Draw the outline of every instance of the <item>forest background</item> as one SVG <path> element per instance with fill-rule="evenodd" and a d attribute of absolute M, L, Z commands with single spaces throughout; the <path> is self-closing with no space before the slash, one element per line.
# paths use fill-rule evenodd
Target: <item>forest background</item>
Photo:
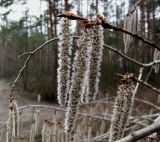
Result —
<path fill-rule="evenodd" d="M 11 7 L 14 3 L 25 7 L 27 0 L 0 0 L 0 8 L 6 8 L 6 11 L 1 11 L 0 16 L 1 21 L 0 26 L 0 78 L 4 78 L 12 81 L 17 75 L 25 60 L 25 57 L 18 59 L 19 56 L 25 52 L 32 51 L 46 41 L 60 35 L 60 18 L 56 17 L 59 13 L 64 12 L 64 6 L 68 11 L 72 11 L 80 16 L 90 19 L 99 11 L 99 12 L 104 14 L 107 18 L 109 23 L 123 28 L 123 22 L 129 10 L 136 4 L 137 0 L 71 0 L 39 0 L 40 9 L 40 13 L 36 16 L 31 13 L 29 8 L 24 8 L 22 16 L 19 20 L 12 20 L 15 18 L 9 18 L 13 11 L 12 11 Z M 57 65 L 57 42 L 53 42 L 45 48 L 36 53 L 30 62 L 26 70 L 24 71 L 18 86 L 24 90 L 30 92 L 34 92 L 37 94 L 41 94 L 42 98 L 48 100 L 56 101 L 57 93 L 56 87 Z M 139 73 L 139 67 L 128 61 L 108 50 L 104 49 L 100 83 L 100 91 L 102 95 L 108 94 L 115 95 L 116 91 L 115 89 L 118 84 L 118 78 L 113 74 L 118 73 L 123 74 L 127 72 L 132 72 L 137 76 Z M 158 44 L 160 40 L 160 0 L 142 0 L 137 9 L 137 25 L 136 23 L 137 34 Z M 143 43 L 137 39 L 133 39 L 131 43 L 127 54 L 132 58 L 144 63 L 152 62 L 155 49 L 149 45 Z M 124 52 L 123 33 L 110 30 L 104 30 L 104 43 L 117 49 L 123 53 Z M 142 79 L 146 79 L 150 71 L 151 73 L 148 79 L 148 83 L 152 84 L 156 87 L 160 88 L 160 74 L 154 72 L 153 68 L 146 68 Z M 82 35 L 79 27 L 83 26 L 78 22 L 73 24 L 72 35 Z M 73 44 L 73 54 L 76 50 L 76 42 L 74 39 Z M 43 8 L 45 4 L 47 8 Z"/>

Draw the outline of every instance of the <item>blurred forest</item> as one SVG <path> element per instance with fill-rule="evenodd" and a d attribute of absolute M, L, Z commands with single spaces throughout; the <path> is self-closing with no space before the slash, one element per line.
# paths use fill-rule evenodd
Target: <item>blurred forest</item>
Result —
<path fill-rule="evenodd" d="M 0 26 L 0 78 L 4 78 L 13 80 L 17 75 L 25 60 L 25 58 L 18 59 L 19 56 L 25 52 L 31 51 L 50 39 L 57 37 L 61 34 L 59 28 L 60 22 L 60 18 L 56 17 L 57 14 L 64 12 L 64 6 L 68 11 L 72 11 L 83 17 L 90 19 L 96 14 L 98 10 L 106 16 L 109 23 L 123 28 L 125 17 L 138 0 L 67 0 L 39 0 L 40 4 L 46 3 L 47 7 L 40 16 L 34 16 L 29 14 L 29 9 L 26 9 L 19 21 L 11 20 L 8 17 L 13 10 L 9 7 L 15 3 L 24 5 L 28 0 L 0 0 L 0 7 L 7 8 L 7 12 L 1 12 L 0 17 L 1 21 Z M 28 67 L 25 71 L 20 81 L 19 86 L 25 90 L 41 94 L 44 99 L 52 100 L 56 100 L 56 84 L 57 54 L 57 43 L 52 43 L 48 47 L 36 53 L 30 62 Z M 160 0 L 142 0 L 142 1 L 137 9 L 137 25 L 136 23 L 137 34 L 158 44 L 160 40 Z M 132 72 L 138 75 L 139 67 L 135 64 L 134 64 L 106 49 L 104 52 L 102 65 L 100 85 L 100 90 L 103 94 L 116 91 L 114 89 L 118 78 L 115 77 L 114 73 L 121 73 Z M 134 38 L 131 42 L 127 55 L 143 63 L 148 63 L 153 61 L 153 57 L 155 50 L 154 48 Z M 112 46 L 122 52 L 124 52 L 123 33 L 110 30 L 105 30 L 104 35 L 105 44 Z M 151 68 L 147 68 L 144 73 L 144 78 L 146 78 L 149 72 L 152 71 L 148 81 L 150 83 L 157 87 L 160 85 L 160 74 L 155 72 Z M 76 23 L 72 23 L 74 28 L 72 34 L 75 35 L 80 35 L 80 23 Z M 76 51 L 76 45 L 73 41 L 74 46 L 73 50 Z M 86 13 L 84 13 L 84 9 L 86 9 Z"/>

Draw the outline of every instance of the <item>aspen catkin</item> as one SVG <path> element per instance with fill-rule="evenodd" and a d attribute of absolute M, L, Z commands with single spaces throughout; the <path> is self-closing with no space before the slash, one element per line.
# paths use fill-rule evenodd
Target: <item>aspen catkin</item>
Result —
<path fill-rule="evenodd" d="M 66 18 L 64 18 L 62 22 L 62 36 L 61 36 L 59 45 L 58 49 L 59 53 L 58 55 L 59 59 L 58 62 L 59 66 L 57 71 L 58 73 L 57 79 L 58 85 L 58 90 L 57 88 L 58 94 L 58 101 L 60 105 L 66 105 L 67 97 L 69 92 L 70 80 L 70 61 L 71 49 L 71 45 L 69 31 L 69 20 Z"/>
<path fill-rule="evenodd" d="M 87 69 L 88 57 L 88 50 L 87 48 L 90 43 L 89 34 L 89 30 L 87 29 L 85 29 L 83 34 L 82 37 L 79 42 L 78 49 L 76 52 L 76 55 L 74 61 L 73 70 L 71 86 L 69 94 L 69 98 L 66 115 L 65 124 L 65 132 L 68 137 L 73 127 L 76 114 L 78 108 L 78 104 L 79 102 L 80 96 L 83 92 L 84 84 L 85 73 Z"/>

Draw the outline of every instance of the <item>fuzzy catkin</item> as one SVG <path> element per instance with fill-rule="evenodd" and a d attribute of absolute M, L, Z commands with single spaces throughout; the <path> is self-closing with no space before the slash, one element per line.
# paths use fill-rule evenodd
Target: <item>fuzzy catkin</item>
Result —
<path fill-rule="evenodd" d="M 125 127 L 126 123 L 128 119 L 128 117 L 131 111 L 131 108 L 133 100 L 132 98 L 133 94 L 132 86 L 131 86 L 132 84 L 130 83 L 128 84 L 124 84 L 120 85 L 117 93 L 118 94 L 115 101 L 114 109 L 111 121 L 110 132 L 109 142 L 112 142 L 119 139 L 123 136 L 124 132 L 123 131 Z"/>
<path fill-rule="evenodd" d="M 99 83 L 100 73 L 100 67 L 102 59 L 103 51 L 103 43 L 104 45 L 103 36 L 103 27 L 102 29 L 101 25 L 95 25 L 93 28 L 93 37 L 91 53 L 91 57 L 89 62 L 89 66 L 88 79 L 89 80 L 88 85 L 86 92 L 86 97 L 87 95 L 86 100 L 87 102 L 91 102 L 91 101 L 95 100 L 96 96 L 97 96 Z"/>
<path fill-rule="evenodd" d="M 85 74 L 87 70 L 88 58 L 88 49 L 86 48 L 90 47 L 91 42 L 90 39 L 90 29 L 84 29 L 83 35 L 82 36 L 80 40 L 79 39 L 78 49 L 76 52 L 76 54 L 74 60 L 73 69 L 71 86 L 69 94 L 69 98 L 66 115 L 65 122 L 65 132 L 67 136 L 69 136 L 71 131 L 73 127 L 76 114 L 78 108 L 78 104 L 79 102 L 80 96 L 83 92 L 84 84 Z"/>
<path fill-rule="evenodd" d="M 19 112 L 17 104 L 17 103 L 14 99 L 13 104 L 13 109 L 15 120 L 15 136 L 18 137 L 19 133 L 19 127 L 20 119 Z"/>
<path fill-rule="evenodd" d="M 7 124 L 7 140 L 5 141 L 10 142 L 14 142 L 18 136 L 19 134 L 19 120 L 20 120 L 18 108 L 17 103 L 13 98 L 13 100 L 11 99 L 9 111 L 9 116 Z"/>
<path fill-rule="evenodd" d="M 57 88 L 58 94 L 58 101 L 60 105 L 66 105 L 67 97 L 69 92 L 70 80 L 70 67 L 71 61 L 70 63 L 71 48 L 71 44 L 69 32 L 69 20 L 66 18 L 64 18 L 62 22 L 61 29 L 62 27 L 62 35 L 60 39 L 58 50 L 59 52 L 58 56 L 59 58 L 58 62 L 59 66 L 57 70 L 58 76 L 57 75 L 58 90 Z"/>
<path fill-rule="evenodd" d="M 11 109 L 10 108 L 9 115 L 9 116 L 7 124 L 7 135 L 6 142 L 14 142 L 15 136 L 15 118 L 14 111 Z"/>

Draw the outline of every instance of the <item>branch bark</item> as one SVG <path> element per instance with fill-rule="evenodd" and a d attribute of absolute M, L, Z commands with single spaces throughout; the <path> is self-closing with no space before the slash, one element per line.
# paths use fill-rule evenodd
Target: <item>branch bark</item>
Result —
<path fill-rule="evenodd" d="M 156 123 L 154 123 L 144 128 L 137 131 L 132 132 L 131 134 L 119 140 L 115 141 L 116 142 L 134 142 L 143 138 L 151 134 L 160 130 L 160 121 Z"/>

